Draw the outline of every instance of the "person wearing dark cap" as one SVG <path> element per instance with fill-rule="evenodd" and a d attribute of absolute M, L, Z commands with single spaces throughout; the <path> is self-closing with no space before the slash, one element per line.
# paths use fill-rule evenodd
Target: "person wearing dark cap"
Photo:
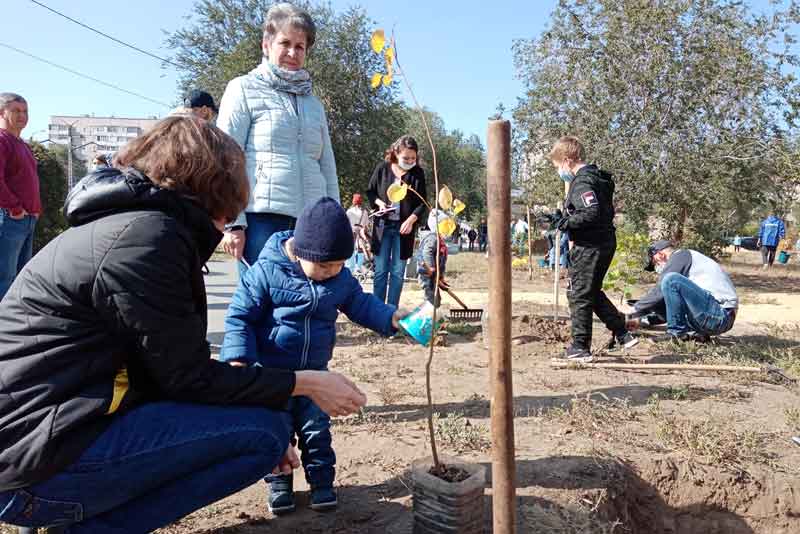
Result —
<path fill-rule="evenodd" d="M 558 230 L 569 233 L 569 239 L 573 241 L 568 260 L 571 291 L 567 293 L 570 307 L 572 341 L 564 356 L 571 361 L 591 362 L 592 316 L 594 312 L 614 336 L 608 348 L 615 346 L 629 349 L 637 344 L 638 340 L 627 331 L 624 315 L 617 310 L 602 290 L 603 281 L 616 251 L 616 231 L 613 223 L 614 213 L 613 197 L 615 185 L 611 174 L 585 162 L 584 148 L 576 137 L 566 136 L 558 140 L 548 156 L 562 179 L 569 184 L 569 191 L 564 204 L 564 215 L 557 224 Z"/>
<path fill-rule="evenodd" d="M 204 120 L 210 121 L 218 114 L 218 109 L 212 96 L 208 93 L 201 90 L 195 89 L 188 94 L 184 101 L 184 106 L 188 109 L 190 113 Z"/>
<path fill-rule="evenodd" d="M 658 272 L 660 276 L 657 284 L 641 299 L 632 306 L 623 306 L 629 328 L 638 328 L 646 318 L 654 314 L 666 316 L 668 333 L 658 341 L 689 340 L 706 340 L 709 336 L 718 335 L 732 329 L 738 308 L 738 296 L 729 276 L 714 260 L 694 250 L 676 248 L 670 241 L 661 240 L 653 243 L 648 251 L 650 261 L 645 270 Z"/>
<path fill-rule="evenodd" d="M 276 233 L 271 236 L 255 263 L 242 275 L 225 319 L 225 333 L 220 359 L 236 365 L 259 365 L 270 368 L 326 370 L 334 349 L 338 311 L 342 311 L 354 322 L 386 336 L 395 334 L 403 313 L 365 292 L 343 263 L 352 255 L 354 245 L 351 227 L 345 212 L 335 199 L 324 197 L 302 210 L 294 229 Z M 317 510 L 333 509 L 338 503 L 333 485 L 335 474 L 335 455 L 331 445 L 330 419 L 310 398 L 300 397 L 289 401 L 288 407 L 292 428 L 298 439 L 306 478 L 311 488 L 310 508 Z M 270 486 L 268 507 L 275 515 L 295 510 L 292 475 L 271 476 L 266 478 Z"/>

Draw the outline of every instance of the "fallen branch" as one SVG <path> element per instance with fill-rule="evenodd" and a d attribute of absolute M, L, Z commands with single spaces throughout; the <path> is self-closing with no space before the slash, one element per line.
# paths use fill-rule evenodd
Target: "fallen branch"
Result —
<path fill-rule="evenodd" d="M 734 372 L 761 373 L 770 375 L 782 382 L 796 384 L 797 380 L 787 374 L 777 366 L 767 365 L 758 367 L 754 366 L 715 365 L 705 364 L 642 364 L 620 363 L 584 363 L 559 360 L 550 360 L 551 367 L 563 369 L 570 369 L 577 370 L 598 368 L 603 369 L 636 370 L 668 370 L 691 371 Z"/>
<path fill-rule="evenodd" d="M 580 369 L 605 368 L 612 369 L 669 370 L 704 371 L 752 372 L 759 373 L 768 371 L 768 369 L 761 367 L 718 365 L 690 364 L 639 364 L 617 363 L 585 363 L 565 361 L 551 361 L 551 366 L 557 368 Z"/>

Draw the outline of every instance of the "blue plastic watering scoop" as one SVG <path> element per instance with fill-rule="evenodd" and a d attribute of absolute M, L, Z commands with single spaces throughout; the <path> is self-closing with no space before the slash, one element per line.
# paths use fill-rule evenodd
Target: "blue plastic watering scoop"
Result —
<path fill-rule="evenodd" d="M 434 306 L 427 301 L 416 308 L 408 315 L 399 321 L 401 328 L 423 346 L 427 346 L 431 340 L 433 332 L 433 316 Z M 437 328 L 440 323 L 441 325 L 441 321 L 437 321 Z"/>

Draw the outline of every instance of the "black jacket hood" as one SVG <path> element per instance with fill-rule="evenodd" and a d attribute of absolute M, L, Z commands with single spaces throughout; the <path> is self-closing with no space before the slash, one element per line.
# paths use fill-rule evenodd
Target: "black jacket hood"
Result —
<path fill-rule="evenodd" d="M 190 230 L 195 240 L 203 262 L 208 260 L 222 238 L 222 234 L 214 225 L 209 213 L 188 196 L 157 186 L 138 170 L 131 168 L 124 169 L 104 168 L 91 173 L 79 181 L 68 194 L 63 210 L 69 225 L 75 227 L 114 213 L 145 210 L 158 210 L 179 218 Z"/>
<path fill-rule="evenodd" d="M 615 188 L 614 178 L 613 174 L 605 170 L 599 168 L 592 163 L 581 168 L 578 172 L 576 178 L 579 176 L 586 175 L 596 185 L 603 188 L 611 195 L 613 195 Z"/>

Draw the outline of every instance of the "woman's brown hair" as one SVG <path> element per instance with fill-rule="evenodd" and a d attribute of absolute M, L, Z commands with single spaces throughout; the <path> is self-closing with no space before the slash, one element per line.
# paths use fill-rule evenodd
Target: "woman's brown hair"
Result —
<path fill-rule="evenodd" d="M 114 160 L 114 165 L 119 168 L 133 167 L 143 173 L 156 185 L 191 196 L 203 206 L 214 219 L 234 220 L 249 202 L 249 183 L 245 166 L 245 157 L 241 148 L 231 137 L 206 121 L 192 116 L 171 116 L 160 121 L 151 129 L 125 146 Z"/>
<path fill-rule="evenodd" d="M 414 150 L 418 155 L 419 151 L 417 141 L 411 135 L 403 135 L 396 141 L 385 151 L 384 156 L 385 161 L 389 163 L 398 163 L 397 154 L 404 149 L 409 149 Z"/>

